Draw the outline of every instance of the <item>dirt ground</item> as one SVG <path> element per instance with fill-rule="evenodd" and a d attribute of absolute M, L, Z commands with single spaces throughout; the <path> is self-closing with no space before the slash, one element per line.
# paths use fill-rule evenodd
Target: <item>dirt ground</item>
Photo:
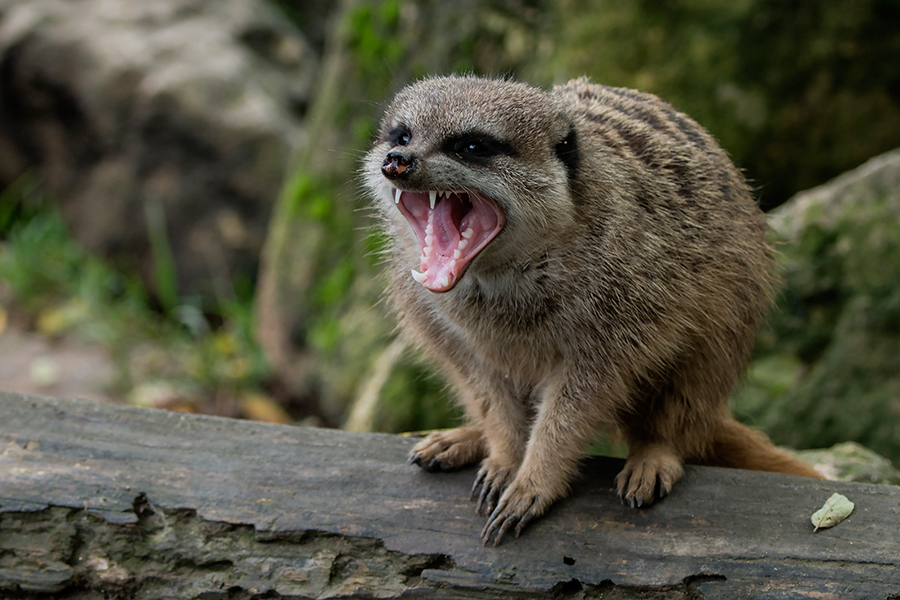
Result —
<path fill-rule="evenodd" d="M 102 347 L 66 336 L 51 340 L 36 332 L 29 331 L 26 325 L 15 319 L 8 319 L 5 310 L 0 317 L 0 389 L 63 398 L 78 398 L 99 401 L 117 401 L 107 392 L 115 372 L 112 359 Z"/>

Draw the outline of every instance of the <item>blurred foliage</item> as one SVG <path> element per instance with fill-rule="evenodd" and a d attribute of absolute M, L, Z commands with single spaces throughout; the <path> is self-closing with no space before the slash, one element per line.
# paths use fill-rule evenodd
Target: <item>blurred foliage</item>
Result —
<path fill-rule="evenodd" d="M 557 3 L 559 28 L 551 61 L 534 70 L 538 77 L 560 81 L 584 72 L 600 83 L 637 88 L 660 95 L 707 127 L 759 188 L 764 208 L 780 205 L 793 194 L 823 182 L 864 162 L 867 158 L 900 146 L 900 9 L 896 0 L 836 0 L 832 2 L 805 2 L 774 0 L 672 0 L 662 1 L 598 0 L 570 0 Z"/>
<path fill-rule="evenodd" d="M 373 430 L 394 432 L 423 431 L 457 426 L 463 423 L 463 414 L 459 407 L 449 402 L 442 382 L 422 360 L 416 357 L 409 357 L 400 360 L 395 366 L 391 377 L 382 389 L 381 397 L 389 402 L 382 406 L 373 424 Z"/>
<path fill-rule="evenodd" d="M 115 380 L 110 382 L 110 394 L 144 405 L 240 415 L 240 403 L 254 393 L 258 397 L 269 372 L 264 358 L 253 339 L 250 297 L 222 303 L 216 315 L 204 315 L 199 308 L 200 300 L 180 298 L 170 312 L 156 311 L 142 281 L 125 274 L 82 250 L 71 238 L 56 208 L 41 192 L 36 177 L 28 175 L 7 188 L 0 197 L 4 213 L 18 215 L 0 230 L 0 277 L 14 297 L 15 309 L 29 316 L 35 330 L 51 338 L 73 334 L 85 341 L 103 345 L 115 363 Z M 210 318 L 222 324 L 213 328 Z"/>

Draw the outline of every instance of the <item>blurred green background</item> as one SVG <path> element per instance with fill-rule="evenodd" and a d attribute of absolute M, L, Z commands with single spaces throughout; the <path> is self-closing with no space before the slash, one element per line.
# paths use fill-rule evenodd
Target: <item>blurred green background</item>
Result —
<path fill-rule="evenodd" d="M 441 379 L 409 348 L 399 342 L 383 302 L 378 253 L 383 241 L 372 225 L 358 178 L 359 161 L 369 144 L 384 104 L 404 85 L 428 74 L 462 72 L 519 78 L 546 87 L 583 74 L 602 84 L 632 87 L 660 95 L 709 129 L 748 177 L 766 211 L 900 144 L 900 3 L 890 0 L 814 2 L 763 0 L 603 1 L 320 1 L 264 0 L 220 3 L 165 0 L 165 33 L 172 34 L 203 11 L 208 24 L 222 22 L 223 38 L 251 65 L 278 63 L 262 77 L 254 66 L 227 85 L 250 86 L 281 104 L 292 129 L 284 159 L 264 162 L 277 172 L 280 189 L 255 205 L 235 203 L 239 223 L 267 222 L 255 246 L 250 243 L 208 283 L 187 266 L 203 239 L 199 227 L 181 236 L 178 226 L 218 207 L 196 204 L 190 191 L 181 217 L 174 202 L 156 202 L 146 190 L 190 186 L 191 178 L 163 177 L 166 169 L 134 167 L 140 190 L 125 221 L 136 242 L 86 244 L 67 195 L 79 182 L 76 174 L 59 185 L 48 143 L 35 150 L 28 143 L 48 114 L 46 95 L 64 106 L 66 97 L 46 69 L 22 92 L 27 57 L 46 55 L 2 39 L 0 121 L 10 135 L 0 137 L 0 157 L 13 156 L 0 171 L 0 301 L 2 305 L 0 359 L 30 335 L 49 340 L 27 369 L 31 386 L 55 394 L 54 350 L 67 344 L 95 349 L 104 360 L 99 396 L 115 401 L 268 420 L 404 432 L 449 426 L 460 420 Z M 840 210 L 828 222 L 805 221 L 794 239 L 779 231 L 784 288 L 760 341 L 747 384 L 735 396 L 737 416 L 766 430 L 778 443 L 817 448 L 845 440 L 857 440 L 900 463 L 900 197 L 890 188 L 873 192 L 866 209 Z M 97 124 L 98 134 L 71 136 L 84 147 L 112 126 L 129 131 L 145 147 L 155 139 L 144 126 L 128 128 L 129 119 L 153 124 L 139 102 L 113 111 L 116 125 Z M 227 93 L 193 93 L 190 80 L 183 95 L 158 101 L 169 117 L 189 104 L 193 114 L 214 110 Z M 130 146 L 124 140 L 80 155 L 79 169 Z M 138 39 L 157 36 L 145 16 L 98 27 L 130 27 Z M 172 135 L 165 142 L 181 147 L 225 136 L 209 125 L 188 140 Z M 238 130 L 254 118 L 252 111 L 235 111 L 228 122 Z M 71 135 L 78 120 L 55 108 L 64 135 Z M 125 76 L 101 90 L 126 95 Z M 90 98 L 79 106 L 91 131 L 89 106 L 107 101 Z M 8 21 L 26 3 L 14 2 L 0 16 Z M 218 173 L 225 178 L 231 169 L 225 160 Z M 203 149 L 211 164 L 217 152 Z"/>

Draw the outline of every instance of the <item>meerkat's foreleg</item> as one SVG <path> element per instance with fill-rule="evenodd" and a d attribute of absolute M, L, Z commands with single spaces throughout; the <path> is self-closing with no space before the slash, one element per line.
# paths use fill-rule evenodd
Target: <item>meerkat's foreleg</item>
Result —
<path fill-rule="evenodd" d="M 477 500 L 476 509 L 477 514 L 492 511 L 500 495 L 515 476 L 525 452 L 529 426 L 529 407 L 498 376 L 482 375 L 465 380 L 461 377 L 455 378 L 469 423 L 456 429 L 432 433 L 413 448 L 408 461 L 428 471 L 448 471 L 482 461 L 471 494 L 471 500 Z"/>
<path fill-rule="evenodd" d="M 578 377 L 549 387 L 545 393 L 532 427 L 522 463 L 515 477 L 501 495 L 482 532 L 482 540 L 486 545 L 492 538 L 497 546 L 507 531 L 513 528 L 517 537 L 529 521 L 542 515 L 553 502 L 565 496 L 587 446 L 601 424 L 608 418 L 602 408 L 611 404 L 597 401 L 597 391 L 581 389 L 575 382 Z M 603 393 L 617 393 L 606 389 Z"/>
<path fill-rule="evenodd" d="M 476 514 L 489 514 L 494 508 L 502 492 L 514 480 L 525 454 L 529 428 L 530 409 L 525 400 L 516 395 L 499 381 L 489 390 L 485 390 L 483 421 L 487 446 L 487 455 L 480 466 L 473 485 L 470 499 L 476 500 Z"/>

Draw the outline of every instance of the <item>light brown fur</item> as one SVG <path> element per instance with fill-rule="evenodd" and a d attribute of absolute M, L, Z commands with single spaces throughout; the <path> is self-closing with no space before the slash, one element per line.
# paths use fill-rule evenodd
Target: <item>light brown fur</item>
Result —
<path fill-rule="evenodd" d="M 736 422 L 727 411 L 726 399 L 747 365 L 755 336 L 769 303 L 773 254 L 765 239 L 767 225 L 743 178 L 718 145 L 698 124 L 652 95 L 575 80 L 546 92 L 515 82 L 464 77 L 427 79 L 401 91 L 385 114 L 380 137 L 366 160 L 365 178 L 381 209 L 389 239 L 390 294 L 403 328 L 444 370 L 457 390 L 470 424 L 458 430 L 433 434 L 415 447 L 410 460 L 429 470 L 453 469 L 482 460 L 474 489 L 479 511 L 491 512 L 482 535 L 498 543 L 508 528 L 520 529 L 566 493 L 588 442 L 600 427 L 620 433 L 629 445 L 630 456 L 616 482 L 621 497 L 636 506 L 669 492 L 686 462 L 820 476 L 812 469 L 777 450 L 766 438 Z M 444 293 L 432 293 L 409 276 L 420 255 L 420 245 L 392 200 L 393 187 L 412 192 L 452 190 L 476 191 L 494 200 L 506 216 L 505 228 L 476 256 L 455 287 Z M 474 162 L 448 149 L 448 139 L 473 133 L 503 142 L 508 150 Z M 397 127 L 410 134 L 398 142 Z M 392 165 L 386 155 L 399 150 Z"/>

